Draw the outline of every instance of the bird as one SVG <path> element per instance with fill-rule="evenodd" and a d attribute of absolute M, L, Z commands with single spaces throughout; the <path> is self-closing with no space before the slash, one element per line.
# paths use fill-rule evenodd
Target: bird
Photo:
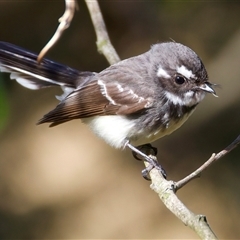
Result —
<path fill-rule="evenodd" d="M 209 81 L 207 71 L 200 57 L 190 48 L 180 43 L 174 42 L 165 42 L 154 44 L 147 52 L 121 61 L 108 67 L 100 72 L 80 71 L 45 58 L 39 64 L 37 60 L 38 54 L 7 42 L 0 42 L 0 71 L 10 73 L 10 78 L 15 80 L 24 87 L 34 90 L 49 87 L 58 86 L 62 88 L 63 94 L 57 97 L 59 104 L 40 119 L 37 124 L 49 123 L 51 127 L 76 119 L 80 119 L 99 137 L 112 147 L 119 149 L 129 148 L 136 154 L 140 154 L 150 165 L 150 169 L 144 169 L 148 172 L 154 167 L 159 169 L 165 174 L 160 165 L 144 153 L 139 150 L 138 146 L 151 143 L 158 139 L 170 134 L 179 128 L 185 122 L 208 93 L 217 96 L 213 84 Z"/>

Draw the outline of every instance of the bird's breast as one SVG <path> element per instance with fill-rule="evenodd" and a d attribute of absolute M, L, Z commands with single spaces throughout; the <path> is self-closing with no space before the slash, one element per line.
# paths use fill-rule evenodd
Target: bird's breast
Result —
<path fill-rule="evenodd" d="M 173 119 L 169 119 L 169 120 L 166 124 L 162 125 L 161 125 L 156 129 L 152 131 L 149 133 L 143 131 L 143 132 L 139 138 L 135 140 L 131 141 L 135 146 L 142 145 L 144 144 L 153 142 L 157 140 L 158 139 L 170 134 L 182 126 L 185 121 L 189 118 L 192 113 L 193 113 L 194 109 L 193 108 L 190 112 L 186 113 L 178 118 Z"/>

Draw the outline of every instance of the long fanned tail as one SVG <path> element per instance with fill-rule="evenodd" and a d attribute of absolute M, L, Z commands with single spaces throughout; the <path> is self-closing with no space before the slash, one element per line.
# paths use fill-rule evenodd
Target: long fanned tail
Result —
<path fill-rule="evenodd" d="M 38 55 L 34 53 L 22 48 L 9 43 L 4 42 L 0 42 L 0 72 L 6 72 L 11 73 L 10 78 L 16 80 L 20 84 L 25 87 L 30 89 L 35 90 L 46 87 L 53 86 L 60 86 L 74 89 L 84 84 L 94 73 L 90 72 L 82 72 L 64 65 L 55 62 L 48 59 L 43 59 L 41 63 L 38 63 L 36 60 Z"/>

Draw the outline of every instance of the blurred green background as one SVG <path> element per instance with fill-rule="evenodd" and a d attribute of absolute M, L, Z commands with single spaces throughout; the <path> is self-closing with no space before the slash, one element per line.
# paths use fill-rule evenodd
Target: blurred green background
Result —
<path fill-rule="evenodd" d="M 101 238 L 138 238 L 179 239 L 198 238 L 195 234 L 171 214 L 158 199 L 156 195 L 149 187 L 150 183 L 142 179 L 140 172 L 143 168 L 143 163 L 133 160 L 130 151 L 114 150 L 96 137 L 79 121 L 74 121 L 49 129 L 47 125 L 35 126 L 36 121 L 58 104 L 54 96 L 60 93 L 60 89 L 47 89 L 33 92 L 9 80 L 9 74 L 0 74 L 0 239 L 26 238 L 31 239 L 49 238 L 60 239 Z M 173 39 L 190 47 L 198 53 L 209 72 L 210 81 L 222 85 L 217 91 L 219 98 L 208 96 L 200 105 L 197 110 L 184 126 L 173 134 L 154 143 L 158 148 L 160 161 L 168 173 L 168 179 L 179 180 L 202 164 L 213 153 L 221 150 L 237 137 L 240 131 L 240 1 L 99 1 L 112 42 L 122 59 L 142 53 L 148 50 L 151 44 Z M 222 159 L 216 163 L 199 178 L 192 182 L 179 191 L 178 195 L 193 212 L 207 215 L 208 221 L 219 238 L 240 239 L 239 221 L 240 213 L 240 147 Z M 40 51 L 55 31 L 58 24 L 57 20 L 64 12 L 64 1 L 0 1 L 0 40 L 10 42 L 36 52 Z M 52 50 L 48 53 L 47 57 L 80 70 L 100 71 L 108 66 L 107 60 L 97 52 L 95 43 L 96 39 L 87 9 L 83 1 L 79 1 L 79 9 L 76 13 L 71 26 Z"/>

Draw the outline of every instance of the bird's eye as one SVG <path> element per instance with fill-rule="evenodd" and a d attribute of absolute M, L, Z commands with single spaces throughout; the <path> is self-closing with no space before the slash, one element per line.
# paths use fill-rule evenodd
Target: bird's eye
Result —
<path fill-rule="evenodd" d="M 180 85 L 184 83 L 185 82 L 185 78 L 181 76 L 176 76 L 175 78 L 175 82 Z"/>

